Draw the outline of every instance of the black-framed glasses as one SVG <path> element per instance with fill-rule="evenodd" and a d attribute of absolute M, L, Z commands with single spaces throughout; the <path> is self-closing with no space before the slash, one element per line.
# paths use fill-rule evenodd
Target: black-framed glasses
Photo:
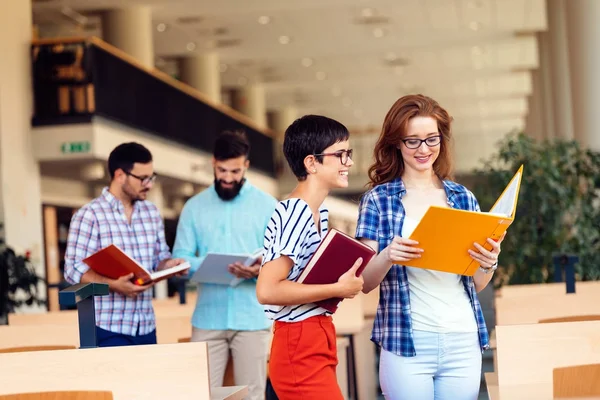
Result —
<path fill-rule="evenodd" d="M 133 177 L 141 181 L 142 185 L 145 186 L 149 185 L 150 183 L 154 183 L 157 178 L 157 174 L 155 173 L 154 172 L 151 176 L 141 177 L 136 175 L 130 172 L 125 172 L 126 175 Z"/>
<path fill-rule="evenodd" d="M 440 144 L 442 136 L 440 134 L 435 136 L 431 136 L 425 139 L 411 138 L 405 139 L 401 139 L 407 148 L 412 149 L 416 149 L 420 147 L 424 143 L 430 147 L 434 147 Z"/>
<path fill-rule="evenodd" d="M 340 150 L 335 152 L 329 153 L 312 154 L 316 157 L 321 156 L 335 156 L 339 158 L 342 165 L 346 165 L 348 162 L 348 160 L 352 158 L 353 149 L 350 149 L 346 150 Z"/>

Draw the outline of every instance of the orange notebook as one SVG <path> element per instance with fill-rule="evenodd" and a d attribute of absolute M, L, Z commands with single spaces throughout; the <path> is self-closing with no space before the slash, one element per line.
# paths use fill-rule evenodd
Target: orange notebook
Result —
<path fill-rule="evenodd" d="M 114 279 L 133 273 L 132 282 L 138 285 L 144 285 L 153 282 L 157 282 L 170 277 L 178 273 L 186 270 L 190 268 L 190 264 L 186 262 L 171 268 L 151 273 L 136 261 L 130 257 L 117 246 L 112 244 L 94 253 L 82 261 L 99 274 L 109 278 Z"/>
<path fill-rule="evenodd" d="M 487 238 L 498 240 L 514 220 L 522 176 L 523 166 L 521 166 L 489 212 L 478 212 L 454 209 L 445 207 L 431 206 L 425 214 L 409 238 L 418 241 L 418 246 L 424 250 L 421 258 L 398 264 L 471 276 L 478 270 L 479 264 L 471 258 L 467 249 L 475 249 L 474 245 L 475 241 L 490 251 L 491 245 L 487 242 Z"/>
<path fill-rule="evenodd" d="M 357 259 L 362 257 L 363 261 L 357 271 L 356 276 L 360 276 L 362 272 L 371 259 L 376 254 L 373 249 L 354 238 L 338 230 L 332 228 L 327 233 L 297 280 L 298 283 L 311 284 L 329 284 L 337 282 L 340 276 L 346 272 L 353 266 Z M 343 299 L 339 298 L 332 298 L 314 302 L 319 306 L 333 313 L 336 311 L 339 304 Z"/>

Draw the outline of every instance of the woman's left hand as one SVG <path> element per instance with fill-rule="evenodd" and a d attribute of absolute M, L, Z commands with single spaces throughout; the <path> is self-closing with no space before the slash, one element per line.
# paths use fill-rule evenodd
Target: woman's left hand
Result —
<path fill-rule="evenodd" d="M 498 257 L 501 251 L 501 244 L 504 239 L 506 232 L 496 241 L 492 239 L 488 238 L 487 241 L 492 247 L 491 251 L 486 249 L 478 243 L 473 243 L 477 251 L 469 249 L 468 251 L 472 258 L 480 264 L 480 266 L 486 269 L 492 268 L 498 261 Z"/>

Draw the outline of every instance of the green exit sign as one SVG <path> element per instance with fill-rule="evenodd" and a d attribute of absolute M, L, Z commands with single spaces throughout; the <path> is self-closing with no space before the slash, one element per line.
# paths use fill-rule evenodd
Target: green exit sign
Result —
<path fill-rule="evenodd" d="M 61 147 L 61 152 L 65 154 L 78 153 L 86 153 L 90 151 L 91 147 L 91 145 L 89 141 L 80 141 L 76 142 L 67 142 L 62 144 Z"/>

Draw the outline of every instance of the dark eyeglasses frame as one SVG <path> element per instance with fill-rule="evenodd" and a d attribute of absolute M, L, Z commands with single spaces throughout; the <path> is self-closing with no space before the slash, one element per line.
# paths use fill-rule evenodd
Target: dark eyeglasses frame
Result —
<path fill-rule="evenodd" d="M 401 140 L 407 148 L 412 149 L 418 149 L 424 143 L 429 147 L 434 147 L 440 145 L 442 141 L 442 135 L 434 135 L 436 136 L 431 136 L 425 139 L 414 138 L 402 139 Z M 418 140 L 419 142 L 418 146 L 414 147 L 410 147 L 407 143 L 409 141 L 416 141 Z M 435 144 L 431 145 L 426 141 L 435 138 L 439 139 L 439 142 Z"/>
<path fill-rule="evenodd" d="M 141 177 L 134 174 L 130 172 L 124 171 L 126 175 L 133 177 L 141 181 L 142 185 L 146 186 L 151 183 L 155 182 L 157 178 L 157 174 L 155 173 L 148 177 Z"/>
<path fill-rule="evenodd" d="M 321 156 L 336 156 L 339 158 L 342 165 L 347 165 L 349 159 L 352 159 L 353 149 L 349 149 L 345 150 L 340 150 L 335 152 L 329 153 L 312 154 L 316 157 Z"/>

